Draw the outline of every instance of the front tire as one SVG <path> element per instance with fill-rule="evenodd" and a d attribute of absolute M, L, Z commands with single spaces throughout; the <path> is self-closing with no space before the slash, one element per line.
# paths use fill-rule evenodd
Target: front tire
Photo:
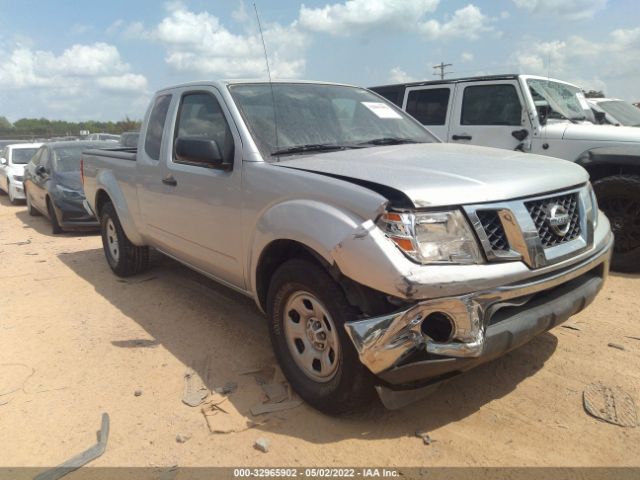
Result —
<path fill-rule="evenodd" d="M 121 225 L 113 204 L 108 203 L 103 206 L 100 217 L 102 242 L 106 258 L 110 267 L 115 274 L 121 277 L 128 277 L 143 272 L 148 268 L 149 253 L 148 246 L 140 247 L 132 244 L 126 235 Z"/>
<path fill-rule="evenodd" d="M 373 392 L 373 376 L 363 365 L 344 328 L 344 322 L 357 318 L 358 311 L 348 303 L 342 289 L 322 267 L 308 260 L 294 259 L 288 261 L 278 268 L 272 279 L 267 296 L 267 308 L 271 341 L 277 358 L 285 376 L 298 394 L 308 403 L 319 410 L 331 414 L 343 413 L 359 409 L 371 400 Z"/>
<path fill-rule="evenodd" d="M 611 269 L 616 271 L 629 273 L 640 272 L 640 176 L 617 175 L 603 178 L 594 182 L 593 187 L 597 197 L 599 206 L 609 219 L 615 238 L 614 250 L 611 263 Z"/>
<path fill-rule="evenodd" d="M 27 209 L 29 216 L 39 216 L 40 212 L 34 207 L 32 203 L 28 192 L 26 188 L 26 186 L 24 190 L 26 200 L 27 208 Z"/>
<path fill-rule="evenodd" d="M 63 233 L 63 230 L 60 225 L 57 218 L 56 213 L 51 200 L 47 199 L 47 204 L 48 216 L 49 214 L 53 235 Z"/>

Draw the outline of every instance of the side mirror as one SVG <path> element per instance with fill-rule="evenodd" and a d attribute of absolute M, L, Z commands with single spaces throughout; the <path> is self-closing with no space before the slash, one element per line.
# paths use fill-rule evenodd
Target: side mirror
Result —
<path fill-rule="evenodd" d="M 4 158 L 0 158 L 0 165 L 6 165 L 8 164 L 7 159 Z"/>
<path fill-rule="evenodd" d="M 178 137 L 175 142 L 175 154 L 178 161 L 189 163 L 198 164 L 203 166 L 218 167 L 223 164 L 223 157 L 217 144 L 214 140 L 197 138 L 182 137 Z"/>
<path fill-rule="evenodd" d="M 41 176 L 45 174 L 46 174 L 46 168 L 42 165 L 40 165 L 36 167 L 35 172 L 36 174 Z"/>

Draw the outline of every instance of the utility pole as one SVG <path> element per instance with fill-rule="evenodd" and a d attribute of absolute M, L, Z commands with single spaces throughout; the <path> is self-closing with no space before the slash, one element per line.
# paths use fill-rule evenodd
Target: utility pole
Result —
<path fill-rule="evenodd" d="M 434 73 L 434 75 L 439 75 L 440 79 L 444 79 L 445 74 L 448 73 L 452 73 L 450 72 L 445 72 L 445 68 L 449 66 L 452 66 L 452 64 L 444 64 L 442 61 L 441 64 L 431 67 L 437 70 L 438 69 L 441 71 L 438 73 Z"/>

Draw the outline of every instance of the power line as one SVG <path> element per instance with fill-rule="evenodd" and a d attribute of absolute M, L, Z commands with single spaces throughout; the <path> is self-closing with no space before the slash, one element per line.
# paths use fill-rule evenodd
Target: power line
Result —
<path fill-rule="evenodd" d="M 439 75 L 441 79 L 444 79 L 445 74 L 451 73 L 453 72 L 445 72 L 445 68 L 454 65 L 452 64 L 444 64 L 442 61 L 441 64 L 431 67 L 437 70 L 438 69 L 441 71 L 438 73 L 434 73 L 434 75 Z"/>

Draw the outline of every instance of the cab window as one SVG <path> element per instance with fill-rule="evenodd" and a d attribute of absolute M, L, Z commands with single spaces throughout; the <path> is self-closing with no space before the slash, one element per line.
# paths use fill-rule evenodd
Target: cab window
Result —
<path fill-rule="evenodd" d="M 516 90 L 514 86 L 509 84 L 501 84 L 497 85 L 469 86 L 464 89 L 461 119 L 461 125 L 521 125 L 522 107 Z"/>
<path fill-rule="evenodd" d="M 233 163 L 234 153 L 234 140 L 230 129 L 218 100 L 211 94 L 204 92 L 188 93 L 183 96 L 180 104 L 176 128 L 176 137 L 209 140 L 215 141 L 222 156 L 224 163 L 229 164 Z M 174 163 L 190 163 L 178 159 L 174 153 Z M 206 165 L 197 164 L 201 167 Z"/>
<path fill-rule="evenodd" d="M 445 125 L 450 94 L 450 88 L 439 88 L 433 89 L 416 90 L 410 91 L 407 98 L 406 111 L 424 125 Z"/>

